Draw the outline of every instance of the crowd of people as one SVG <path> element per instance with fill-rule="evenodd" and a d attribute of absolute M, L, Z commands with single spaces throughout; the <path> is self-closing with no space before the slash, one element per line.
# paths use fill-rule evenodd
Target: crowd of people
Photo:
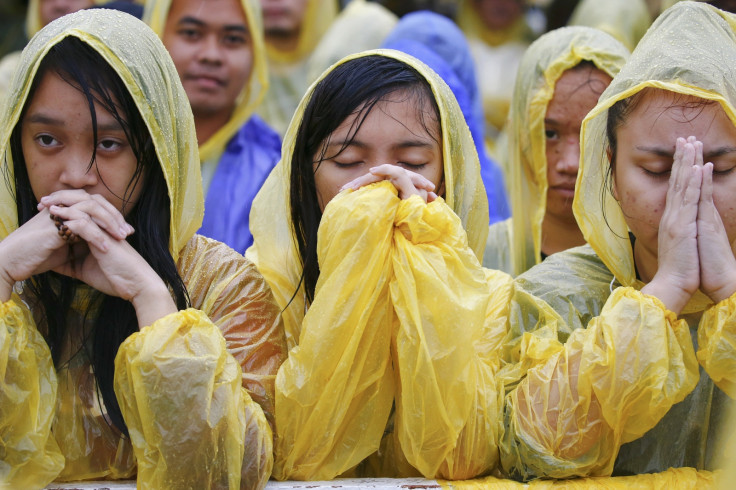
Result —
<path fill-rule="evenodd" d="M 141 488 L 263 488 L 268 480 L 326 480 L 349 477 L 415 477 L 472 482 L 489 487 L 562 478 L 594 485 L 713 486 L 722 467 L 736 391 L 736 53 L 736 19 L 727 2 L 579 1 L 566 25 L 543 33 L 524 0 L 460 0 L 455 21 L 428 10 L 398 16 L 379 2 L 322 0 L 121 0 L 29 0 L 26 48 L 0 59 L 0 488 L 42 488 L 54 481 L 135 479 Z"/>

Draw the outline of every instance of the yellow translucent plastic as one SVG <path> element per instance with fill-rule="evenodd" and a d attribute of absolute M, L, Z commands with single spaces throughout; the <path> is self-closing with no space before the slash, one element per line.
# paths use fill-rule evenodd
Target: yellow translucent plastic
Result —
<path fill-rule="evenodd" d="M 585 60 L 593 62 L 597 68 L 614 77 L 622 67 L 629 54 L 623 45 L 610 36 L 596 29 L 585 27 L 568 27 L 552 31 L 542 36 L 529 47 L 522 59 L 515 87 L 506 130 L 507 138 L 507 157 L 504 163 L 507 187 L 512 207 L 512 218 L 491 226 L 484 256 L 484 266 L 504 271 L 515 276 L 522 273 L 541 261 L 542 225 L 546 210 L 546 198 L 548 189 L 545 126 L 547 108 L 554 95 L 555 85 L 564 72 Z"/>
<path fill-rule="evenodd" d="M 173 63 L 159 39 L 144 23 L 124 13 L 91 9 L 66 16 L 41 30 L 24 51 L 11 88 L 12 104 L 3 108 L 0 120 L 0 152 L 3 156 L 2 173 L 12 178 L 12 157 L 7 147 L 11 130 L 16 126 L 40 61 L 53 45 L 71 35 L 93 47 L 119 74 L 148 126 L 168 187 L 171 204 L 170 250 L 190 297 L 192 309 L 171 314 L 130 336 L 121 346 L 116 362 L 115 390 L 131 439 L 124 438 L 109 422 L 100 401 L 87 354 L 83 350 L 55 370 L 42 335 L 41 311 L 29 308 L 38 302 L 26 288 L 0 307 L 0 379 L 3 384 L 0 429 L 3 456 L 0 465 L 0 488 L 41 488 L 53 480 L 137 478 L 140 488 L 199 487 L 263 487 L 272 468 L 272 431 L 275 374 L 285 354 L 282 323 L 270 289 L 254 265 L 224 245 L 194 234 L 201 223 L 203 208 L 199 162 L 193 118 Z M 0 240 L 17 227 L 17 213 L 12 187 L 0 185 Z M 84 312 L 92 291 L 82 286 L 66 318 L 70 332 L 81 332 Z M 69 335 L 64 352 L 78 352 L 80 335 Z"/>
<path fill-rule="evenodd" d="M 516 279 L 517 296 L 523 291 L 553 309 L 553 315 L 544 307 L 530 308 L 530 303 L 511 305 L 512 320 L 505 353 L 509 362 L 496 379 L 506 390 L 503 436 L 500 445 L 503 470 L 522 478 L 545 477 L 606 476 L 623 468 L 627 472 L 663 471 L 677 461 L 700 470 L 712 467 L 713 451 L 724 428 L 717 417 L 722 407 L 728 407 L 733 393 L 736 321 L 733 296 L 715 305 L 698 291 L 678 317 L 665 309 L 658 299 L 641 293 L 642 282 L 637 280 L 627 225 L 619 205 L 604 188 L 608 166 L 606 133 L 607 111 L 612 104 L 650 86 L 717 101 L 735 124 L 736 81 L 725 68 L 736 64 L 736 17 L 701 3 L 680 2 L 658 18 L 583 123 L 581 160 L 574 202 L 575 215 L 589 244 L 553 255 Z M 694 340 L 697 334 L 697 356 Z"/>
<path fill-rule="evenodd" d="M 393 57 L 414 67 L 429 82 L 440 110 L 446 195 L 427 205 L 418 196 L 401 201 L 394 186 L 387 181 L 337 195 L 326 207 L 319 227 L 318 250 L 320 273 L 314 300 L 305 313 L 304 293 L 300 286 L 301 265 L 297 257 L 289 219 L 289 175 L 296 130 L 312 91 L 306 95 L 286 136 L 283 157 L 256 198 L 250 219 L 255 243 L 247 252 L 267 279 L 284 311 L 289 356 L 277 375 L 275 479 L 329 479 L 345 474 L 356 476 L 412 476 L 470 478 L 491 471 L 499 461 L 496 443 L 500 399 L 494 382 L 512 287 L 511 277 L 499 272 L 482 270 L 479 263 L 487 230 L 487 210 L 473 141 L 453 94 L 437 75 L 415 59 L 397 51 L 379 50 L 347 58 L 375 55 Z"/>
<path fill-rule="evenodd" d="M 652 22 L 645 0 L 614 0 L 601 3 L 595 0 L 583 0 L 577 5 L 570 18 L 568 25 L 573 26 L 586 26 L 599 29 L 611 35 L 625 45 L 628 50 L 633 50 Z"/>

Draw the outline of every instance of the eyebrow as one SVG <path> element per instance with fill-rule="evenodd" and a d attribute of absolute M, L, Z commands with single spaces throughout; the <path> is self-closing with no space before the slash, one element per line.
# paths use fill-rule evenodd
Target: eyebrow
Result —
<path fill-rule="evenodd" d="M 675 151 L 667 148 L 657 147 L 637 146 L 636 149 L 659 156 L 673 158 Z M 704 161 L 707 161 L 713 158 L 736 152 L 736 147 L 728 146 L 723 146 L 703 154 Z"/>
<path fill-rule="evenodd" d="M 205 27 L 208 25 L 206 23 L 194 17 L 189 16 L 185 16 L 180 19 L 178 23 L 179 25 L 184 24 L 193 24 L 199 27 Z M 245 25 L 239 24 L 234 24 L 232 25 L 226 25 L 222 28 L 227 31 L 234 31 L 246 33 L 249 32 Z"/>
<path fill-rule="evenodd" d="M 26 122 L 31 123 L 63 127 L 66 126 L 66 121 L 41 113 L 36 113 L 29 116 Z M 122 131 L 123 129 L 117 121 L 113 121 L 105 123 L 97 123 L 98 131 Z"/>
<path fill-rule="evenodd" d="M 418 140 L 406 140 L 393 145 L 392 145 L 391 149 L 421 148 L 432 149 L 435 147 L 430 142 Z M 357 140 L 350 141 L 342 141 L 330 142 L 327 148 L 334 147 L 346 148 L 351 146 L 363 149 L 368 147 L 370 144 Z"/>

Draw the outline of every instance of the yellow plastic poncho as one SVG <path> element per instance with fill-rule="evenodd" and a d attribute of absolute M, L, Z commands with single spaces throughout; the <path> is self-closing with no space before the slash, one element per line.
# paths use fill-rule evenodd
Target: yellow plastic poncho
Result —
<path fill-rule="evenodd" d="M 716 443 L 734 394 L 736 329 L 736 295 L 714 305 L 699 291 L 677 318 L 656 298 L 640 293 L 643 283 L 637 279 L 627 225 L 620 207 L 608 192 L 600 202 L 608 163 L 606 156 L 607 110 L 612 104 L 650 86 L 718 101 L 735 124 L 736 81 L 729 70 L 736 62 L 736 17 L 703 4 L 683 1 L 660 16 L 640 42 L 630 58 L 583 123 L 581 161 L 573 210 L 589 245 L 556 254 L 516 279 L 516 287 L 551 306 L 559 317 L 553 322 L 547 311 L 519 308 L 525 321 L 513 327 L 506 346 L 512 362 L 498 378 L 508 388 L 501 451 L 504 470 L 521 477 L 544 476 L 556 477 L 636 474 L 689 466 L 700 470 L 713 468 Z"/>
<path fill-rule="evenodd" d="M 132 95 L 149 130 L 168 185 L 171 207 L 170 250 L 189 294 L 192 308 L 164 317 L 129 337 L 120 347 L 115 362 L 115 390 L 131 439 L 124 438 L 107 422 L 84 349 L 79 351 L 79 333 L 84 326 L 84 309 L 94 291 L 82 287 L 67 316 L 70 333 L 68 351 L 79 353 L 61 367 L 54 366 L 45 340 L 43 314 L 29 290 L 19 283 L 10 301 L 0 304 L 0 434 L 2 458 L 0 488 L 41 488 L 52 480 L 109 479 L 137 477 L 142 488 L 202 487 L 263 487 L 272 467 L 272 435 L 267 418 L 272 417 L 275 374 L 285 351 L 279 311 L 265 281 L 250 262 L 220 243 L 194 234 L 202 220 L 203 204 L 193 117 L 173 63 L 159 40 L 146 25 L 127 14 L 105 10 L 87 10 L 70 15 L 51 23 L 35 36 L 25 50 L 13 83 L 10 103 L 0 115 L 0 150 L 4 179 L 0 189 L 0 240 L 17 227 L 16 205 L 13 196 L 12 157 L 7 147 L 11 131 L 16 127 L 41 59 L 53 45 L 72 35 L 94 48 L 116 71 Z"/>
<path fill-rule="evenodd" d="M 613 78 L 622 67 L 629 54 L 625 47 L 610 36 L 596 29 L 585 27 L 567 27 L 554 30 L 542 36 L 532 44 L 523 57 L 515 87 L 507 129 L 508 139 L 506 169 L 507 188 L 512 206 L 512 217 L 490 227 L 483 265 L 488 268 L 502 270 L 514 276 L 522 273 L 541 261 L 542 226 L 546 211 L 548 189 L 545 126 L 547 108 L 554 95 L 555 85 L 564 72 L 585 60 L 593 62 L 597 67 Z"/>
<path fill-rule="evenodd" d="M 289 356 L 277 375 L 275 479 L 331 479 L 352 469 L 351 475 L 468 478 L 490 471 L 497 463 L 496 439 L 498 403 L 493 374 L 497 366 L 498 343 L 503 336 L 511 279 L 506 274 L 482 270 L 479 263 L 487 231 L 487 206 L 472 138 L 452 92 L 438 76 L 418 60 L 397 51 L 377 50 L 351 56 L 342 61 L 373 55 L 393 57 L 417 69 L 429 82 L 440 110 L 446 197 L 426 205 L 419 197 L 401 200 L 391 183 L 382 182 L 354 192 L 342 192 L 326 206 L 319 229 L 318 250 L 320 273 L 313 303 L 306 308 L 300 281 L 302 270 L 289 219 L 289 179 L 294 140 L 314 86 L 306 94 L 287 133 L 281 160 L 254 201 L 251 222 L 255 243 L 245 254 L 254 261 L 269 283 L 284 314 Z"/>
<path fill-rule="evenodd" d="M 630 51 L 634 49 L 649 27 L 652 21 L 645 0 L 622 0 L 602 2 L 594 0 L 583 0 L 577 5 L 568 22 L 569 26 L 586 26 L 599 29 L 611 35 L 623 44 Z"/>
<path fill-rule="evenodd" d="M 504 127 L 511 103 L 513 88 L 521 58 L 533 39 L 533 35 L 523 14 L 512 26 L 504 30 L 492 31 L 483 24 L 473 5 L 474 0 L 460 0 L 458 8 L 457 23 L 467 37 L 469 46 L 476 65 L 478 84 L 481 92 L 486 123 L 487 143 L 492 150 L 499 133 Z"/>
<path fill-rule="evenodd" d="M 266 56 L 260 0 L 240 0 L 245 15 L 252 44 L 252 69 L 250 77 L 239 96 L 232 114 L 228 122 L 206 141 L 200 145 L 200 158 L 202 162 L 218 161 L 225 147 L 233 136 L 248 120 L 261 102 L 268 88 L 268 69 Z M 173 0 L 146 0 L 143 20 L 162 38 L 170 9 Z"/>
<path fill-rule="evenodd" d="M 311 84 L 324 70 L 347 55 L 379 47 L 396 23 L 397 17 L 378 3 L 362 0 L 352 0 L 342 12 L 338 13 L 336 0 L 309 0 L 307 6 L 297 46 L 292 52 L 277 51 L 274 46 L 267 44 L 270 81 L 269 90 L 258 111 L 265 121 L 281 135 L 284 135 L 300 101 Z"/>

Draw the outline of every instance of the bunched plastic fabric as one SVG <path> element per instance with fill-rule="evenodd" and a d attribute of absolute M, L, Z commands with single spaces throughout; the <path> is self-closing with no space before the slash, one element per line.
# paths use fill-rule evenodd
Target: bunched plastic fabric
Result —
<path fill-rule="evenodd" d="M 496 440 L 499 400 L 494 380 L 512 287 L 510 276 L 481 269 L 479 262 L 487 230 L 488 212 L 474 144 L 452 92 L 436 74 L 414 58 L 396 51 L 379 50 L 348 57 L 383 56 L 397 59 L 416 69 L 429 83 L 440 110 L 446 196 L 427 205 L 418 196 L 400 201 L 392 184 L 384 182 L 339 194 L 326 206 L 319 229 L 318 248 L 320 275 L 312 304 L 306 305 L 300 281 L 301 269 L 289 220 L 289 177 L 295 136 L 314 87 L 305 96 L 286 136 L 282 159 L 255 200 L 252 221 L 255 244 L 246 253 L 264 274 L 283 310 L 290 356 L 277 375 L 275 479 L 330 479 L 345 473 L 356 476 L 412 476 L 468 478 L 491 471 L 499 461 Z"/>
<path fill-rule="evenodd" d="M 502 270 L 514 276 L 519 275 L 541 261 L 542 226 L 546 210 L 548 192 L 545 121 L 548 106 L 554 95 L 555 85 L 564 72 L 585 60 L 590 61 L 598 68 L 612 77 L 616 75 L 630 55 L 623 45 L 610 36 L 596 29 L 584 27 L 567 27 L 555 30 L 542 36 L 530 46 L 522 58 L 515 86 L 507 126 L 507 159 L 503 164 L 506 171 L 506 182 L 511 202 L 512 218 L 491 226 L 483 261 L 485 267 Z"/>
<path fill-rule="evenodd" d="M 605 131 L 609 106 L 650 86 L 717 101 L 735 124 L 736 83 L 729 69 L 736 63 L 736 18 L 707 5 L 683 1 L 659 17 L 583 123 L 581 161 L 574 204 L 575 215 L 589 245 L 555 254 L 516 279 L 517 294 L 526 292 L 554 309 L 553 317 L 548 310 L 512 306 L 512 315 L 523 320 L 512 324 L 506 347 L 510 362 L 497 379 L 507 390 L 501 446 L 502 465 L 506 472 L 520 478 L 641 474 L 688 466 L 698 470 L 712 469 L 727 407 L 732 406 L 734 371 L 734 296 L 714 305 L 704 294 L 697 292 L 678 318 L 656 298 L 640 293 L 643 283 L 637 279 L 627 225 L 619 205 L 608 192 L 603 192 L 608 166 Z"/>
<path fill-rule="evenodd" d="M 107 420 L 91 370 L 87 352 L 79 343 L 81 335 L 70 335 L 64 348 L 76 353 L 67 364 L 55 367 L 42 335 L 45 325 L 37 299 L 19 283 L 11 300 L 0 305 L 0 438 L 3 442 L 0 465 L 0 484 L 15 488 L 41 488 L 53 480 L 107 479 L 137 477 L 140 488 L 201 487 L 263 487 L 272 468 L 272 435 L 268 420 L 272 420 L 274 379 L 285 349 L 279 310 L 267 285 L 253 265 L 226 246 L 194 234 L 201 222 L 203 207 L 196 140 L 192 115 L 175 69 L 162 43 L 146 25 L 129 15 L 102 9 L 71 14 L 42 29 L 25 50 L 11 90 L 12 104 L 6 107 L 0 120 L 0 144 L 4 182 L 14 183 L 12 155 L 6 149 L 9 135 L 18 122 L 39 63 L 52 46 L 71 35 L 90 45 L 114 68 L 130 92 L 150 132 L 168 186 L 171 205 L 170 250 L 190 296 L 192 308 L 162 318 L 129 337 L 120 347 L 115 363 L 115 391 L 131 438 L 124 438 Z M 3 184 L 0 188 L 0 239 L 18 227 L 14 190 Z M 83 286 L 75 298 L 66 320 L 71 331 L 83 332 L 85 309 L 96 293 Z"/>

